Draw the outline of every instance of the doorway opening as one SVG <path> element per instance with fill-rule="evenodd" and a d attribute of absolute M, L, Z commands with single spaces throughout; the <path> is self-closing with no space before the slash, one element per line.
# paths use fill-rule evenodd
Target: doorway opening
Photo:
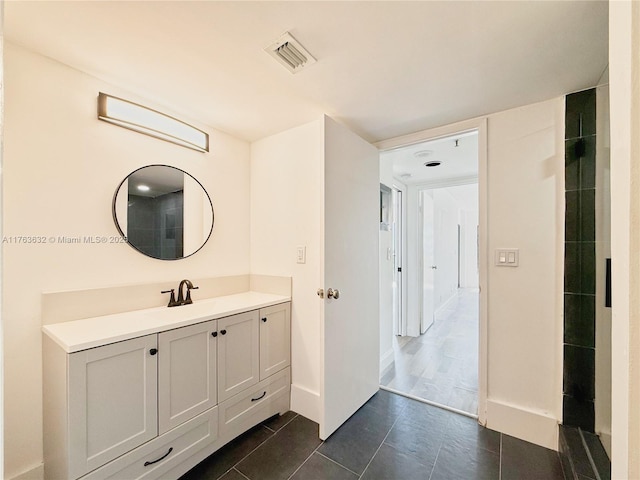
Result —
<path fill-rule="evenodd" d="M 391 339 L 381 339 L 381 387 L 474 417 L 478 415 L 479 383 L 480 310 L 479 251 L 479 138 L 477 129 L 401 146 L 381 153 L 381 182 L 385 172 L 392 175 L 394 192 L 391 224 L 393 269 L 393 292 L 393 326 Z M 384 298 L 384 269 L 391 266 L 381 261 L 381 298 Z"/>

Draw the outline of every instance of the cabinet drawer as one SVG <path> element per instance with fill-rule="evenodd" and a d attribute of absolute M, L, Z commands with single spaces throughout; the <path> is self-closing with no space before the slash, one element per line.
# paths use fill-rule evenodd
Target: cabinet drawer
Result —
<path fill-rule="evenodd" d="M 273 415 L 277 413 L 283 413 L 289 409 L 290 399 L 290 368 L 287 368 L 241 393 L 219 404 L 220 437 L 224 440 L 232 438 Z"/>
<path fill-rule="evenodd" d="M 83 477 L 82 480 L 123 479 L 132 480 L 158 478 L 166 472 L 218 439 L 218 408 L 215 407 L 190 420 Z"/>

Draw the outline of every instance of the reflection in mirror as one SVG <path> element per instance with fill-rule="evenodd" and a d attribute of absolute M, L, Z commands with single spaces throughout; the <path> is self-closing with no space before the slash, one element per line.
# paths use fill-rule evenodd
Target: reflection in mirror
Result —
<path fill-rule="evenodd" d="M 138 169 L 125 178 L 116 191 L 113 204 L 113 214 L 116 225 L 122 235 L 127 238 L 128 243 L 142 253 L 154 258 L 172 260 L 186 257 L 196 252 L 205 244 L 212 232 L 214 218 L 211 200 L 201 184 L 193 177 L 180 169 L 164 165 L 152 165 Z"/>

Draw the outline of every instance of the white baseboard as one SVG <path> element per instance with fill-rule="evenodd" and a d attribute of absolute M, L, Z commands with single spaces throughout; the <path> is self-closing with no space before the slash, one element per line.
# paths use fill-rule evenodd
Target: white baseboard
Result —
<path fill-rule="evenodd" d="M 495 400 L 487 399 L 487 427 L 492 429 L 529 442 L 554 450 L 558 451 L 558 428 L 559 420 L 546 414 L 525 409 L 521 407 L 507 404 Z"/>
<path fill-rule="evenodd" d="M 292 384 L 291 387 L 291 410 L 317 423 L 320 423 L 320 394 L 307 389 L 303 387 Z"/>
<path fill-rule="evenodd" d="M 13 477 L 9 480 L 44 480 L 44 464 L 41 464 L 36 467 L 23 473 Z"/>
<path fill-rule="evenodd" d="M 382 356 L 380 360 L 380 373 L 382 374 L 390 365 L 394 363 L 394 350 L 392 346 L 391 348 L 386 351 Z"/>

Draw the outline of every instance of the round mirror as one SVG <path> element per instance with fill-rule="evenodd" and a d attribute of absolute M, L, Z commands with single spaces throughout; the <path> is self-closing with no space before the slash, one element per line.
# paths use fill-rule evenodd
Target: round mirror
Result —
<path fill-rule="evenodd" d="M 202 248 L 212 233 L 214 218 L 213 206 L 210 197 L 200 182 L 189 174 L 177 168 L 164 165 L 149 165 L 134 171 L 123 180 L 116 190 L 113 202 L 113 215 L 116 226 L 121 234 L 133 248 L 146 255 L 157 259 L 172 260 L 188 257 Z"/>

